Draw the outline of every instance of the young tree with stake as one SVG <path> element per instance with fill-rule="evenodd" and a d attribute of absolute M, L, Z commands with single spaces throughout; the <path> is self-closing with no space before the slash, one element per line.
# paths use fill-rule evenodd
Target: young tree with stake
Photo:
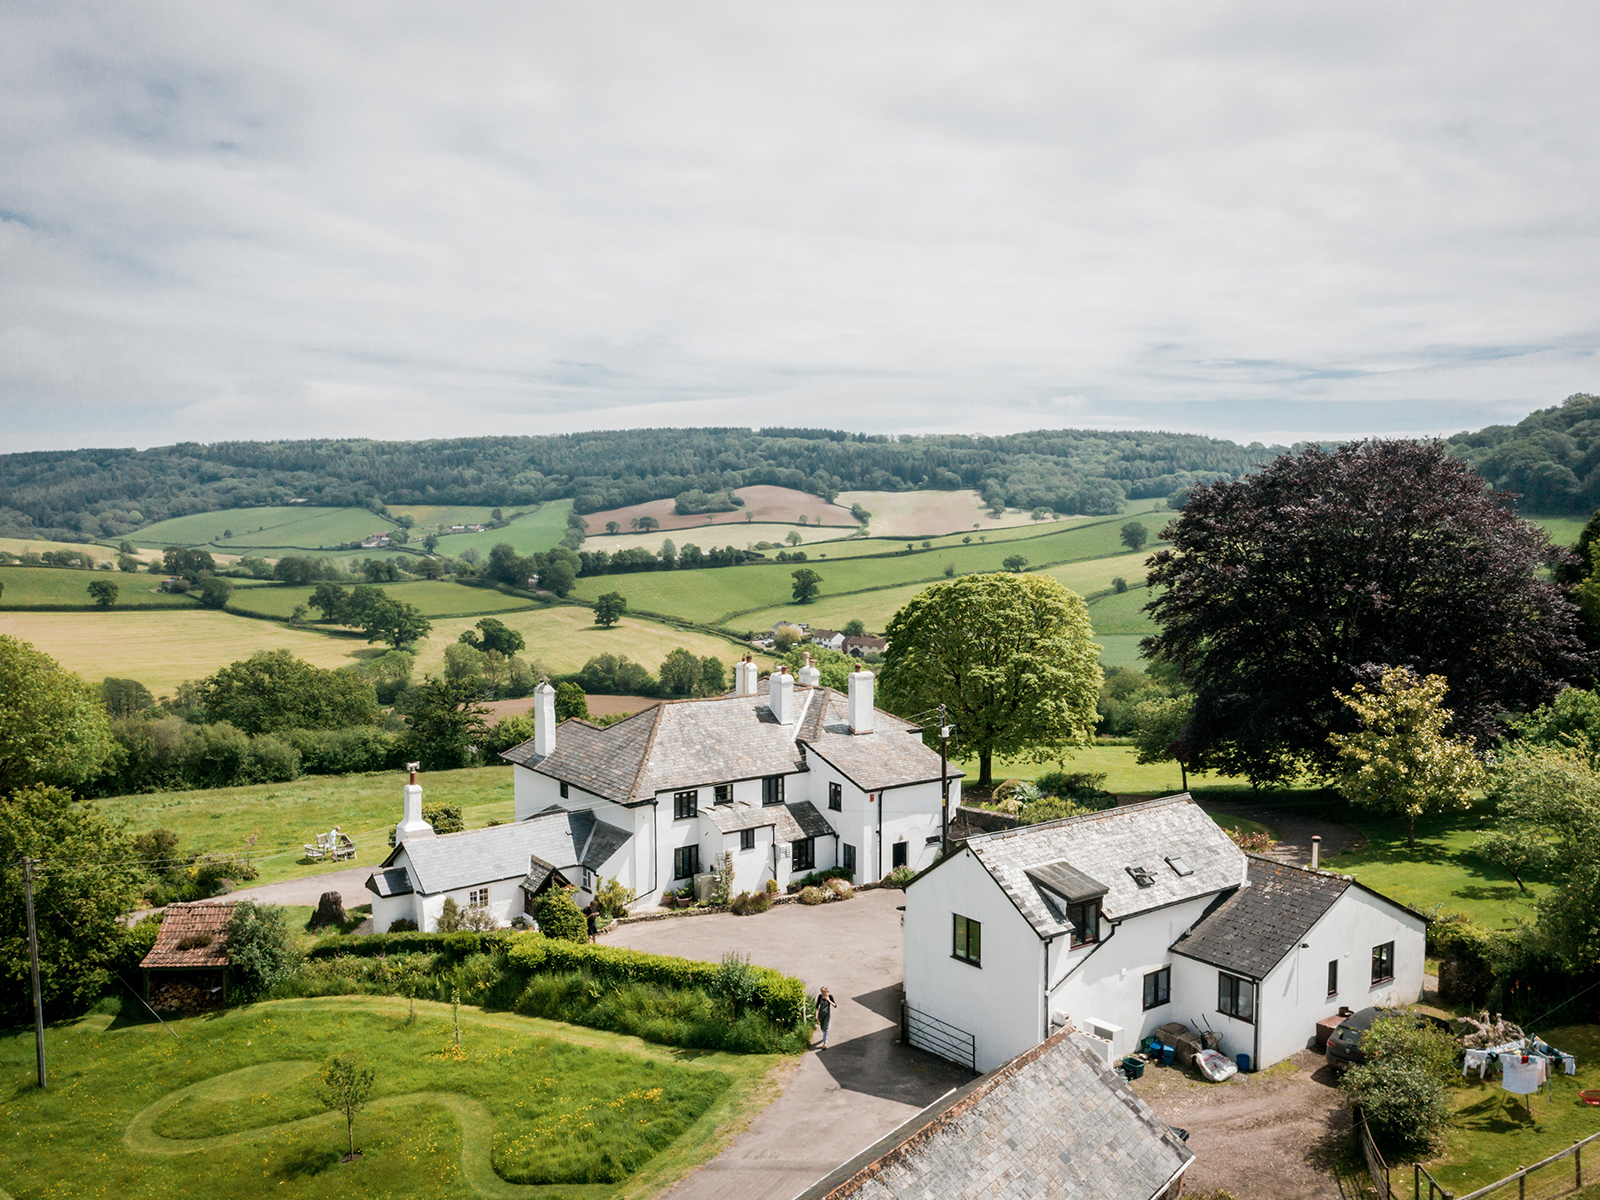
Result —
<path fill-rule="evenodd" d="M 353 1130 L 355 1117 L 370 1099 L 375 1080 L 375 1073 L 352 1056 L 334 1055 L 326 1061 L 317 1078 L 316 1094 L 320 1102 L 332 1110 L 343 1113 L 347 1119 L 348 1153 L 341 1161 L 352 1162 L 358 1157 L 354 1144 Z"/>

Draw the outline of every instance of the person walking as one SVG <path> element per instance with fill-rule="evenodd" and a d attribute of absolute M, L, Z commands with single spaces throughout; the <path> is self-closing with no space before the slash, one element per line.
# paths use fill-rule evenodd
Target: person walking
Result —
<path fill-rule="evenodd" d="M 597 899 L 592 899 L 585 910 L 588 937 L 589 943 L 594 943 L 597 939 L 597 921 L 599 910 Z"/>
<path fill-rule="evenodd" d="M 829 1033 L 833 1009 L 837 1007 L 837 1002 L 831 995 L 828 988 L 824 986 L 819 991 L 816 1001 L 816 1018 L 821 1034 L 821 1042 L 818 1050 L 828 1049 Z"/>

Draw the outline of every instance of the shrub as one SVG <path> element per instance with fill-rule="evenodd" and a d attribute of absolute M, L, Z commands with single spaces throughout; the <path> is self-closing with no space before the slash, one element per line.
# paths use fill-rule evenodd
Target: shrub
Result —
<path fill-rule="evenodd" d="M 728 1001 L 731 1018 L 736 1021 L 742 1016 L 754 998 L 757 985 L 755 972 L 748 955 L 735 951 L 727 951 L 722 956 L 715 979 L 715 993 Z"/>
<path fill-rule="evenodd" d="M 772 906 L 771 894 L 765 891 L 741 893 L 730 902 L 730 910 L 736 915 L 754 915 L 768 911 Z"/>
<path fill-rule="evenodd" d="M 1353 1104 L 1361 1109 L 1379 1147 L 1408 1156 L 1427 1152 L 1443 1132 L 1451 1114 L 1446 1087 L 1455 1073 L 1458 1052 L 1451 1036 L 1429 1021 L 1408 1013 L 1394 1012 L 1377 1018 L 1362 1040 L 1367 1062 L 1347 1069 L 1340 1085 Z"/>
<path fill-rule="evenodd" d="M 1103 772 L 1075 772 L 1053 771 L 1042 774 L 1035 782 L 1041 795 L 1056 796 L 1073 800 L 1093 810 L 1101 810 L 1115 805 L 1115 795 L 1104 790 L 1107 775 Z"/>
<path fill-rule="evenodd" d="M 729 902 L 734 876 L 734 866 L 733 851 L 725 851 L 717 873 L 717 880 L 710 899 L 712 905 L 724 905 Z"/>
<path fill-rule="evenodd" d="M 1045 796 L 1021 806 L 1015 811 L 1020 825 L 1028 825 L 1088 814 L 1097 811 L 1074 800 L 1055 796 Z"/>
<path fill-rule="evenodd" d="M 438 954 L 452 960 L 502 948 L 509 935 L 503 931 L 484 933 L 468 931 L 427 933 L 401 930 L 401 922 L 397 921 L 392 933 L 323 938 L 307 950 L 307 957 L 314 960 L 337 957 L 379 957 L 387 955 L 418 953 Z"/>
<path fill-rule="evenodd" d="M 436 922 L 436 931 L 440 933 L 454 933 L 461 929 L 461 910 L 459 905 L 453 898 L 447 897 L 443 903 L 441 912 Z"/>
<path fill-rule="evenodd" d="M 853 874 L 848 868 L 836 867 L 830 869 L 815 871 L 804 876 L 796 882 L 790 884 L 789 891 L 793 893 L 798 891 L 802 888 L 815 885 L 821 885 L 833 879 L 852 880 Z"/>
<path fill-rule="evenodd" d="M 424 802 L 422 810 L 423 817 L 434 829 L 437 834 L 464 832 L 465 826 L 461 808 L 458 804 Z M 388 837 L 390 847 L 395 844 L 394 827 L 390 826 Z"/>
<path fill-rule="evenodd" d="M 630 906 L 637 900 L 637 891 L 621 884 L 619 879 L 614 878 L 600 885 L 596 892 L 596 898 L 603 913 L 613 918 L 619 918 L 629 915 Z"/>
<path fill-rule="evenodd" d="M 413 932 L 417 931 L 418 927 L 415 921 L 408 918 L 400 918 L 395 920 L 390 924 L 387 932 L 391 934 L 396 933 L 409 932 Z"/>
<path fill-rule="evenodd" d="M 895 868 L 884 877 L 883 881 L 891 887 L 904 888 L 916 875 L 907 865 Z"/>
<path fill-rule="evenodd" d="M 768 895 L 774 895 L 780 890 L 776 878 L 766 880 L 765 890 Z"/>
<path fill-rule="evenodd" d="M 824 888 L 813 886 L 802 888 L 798 894 L 798 899 L 801 904 L 810 905 L 818 905 L 824 903 L 832 898 L 829 892 Z"/>
<path fill-rule="evenodd" d="M 587 921 L 584 915 L 578 908 L 567 889 L 551 887 L 535 901 L 535 917 L 538 923 L 540 933 L 547 938 L 584 943 L 588 942 Z"/>
<path fill-rule="evenodd" d="M 349 728 L 329 730 L 290 730 L 281 735 L 299 754 L 306 774 L 350 774 L 397 768 L 403 763 L 403 749 L 398 735 L 370 726 L 354 726 Z"/>
<path fill-rule="evenodd" d="M 236 906 L 226 926 L 228 956 L 236 982 L 235 994 L 243 999 L 251 999 L 265 992 L 294 969 L 297 960 L 284 910 L 280 907 L 259 905 L 246 899 Z"/>
<path fill-rule="evenodd" d="M 848 881 L 838 878 L 827 880 L 825 890 L 832 893 L 833 897 L 840 900 L 847 900 L 852 898 L 854 894 L 854 889 Z"/>
<path fill-rule="evenodd" d="M 493 930 L 500 927 L 488 908 L 469 908 L 460 918 L 457 929 L 476 932 L 484 932 Z"/>
<path fill-rule="evenodd" d="M 1278 843 L 1268 832 L 1245 832 L 1239 826 L 1224 827 L 1224 832 L 1240 849 L 1253 853 L 1269 853 Z"/>

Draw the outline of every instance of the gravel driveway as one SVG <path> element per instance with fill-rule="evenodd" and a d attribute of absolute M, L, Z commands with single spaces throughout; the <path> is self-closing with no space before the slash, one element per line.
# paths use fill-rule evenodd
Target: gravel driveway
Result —
<path fill-rule="evenodd" d="M 1279 1069 L 1221 1084 L 1198 1082 L 1180 1070 L 1150 1067 L 1132 1087 L 1165 1122 L 1187 1130 L 1196 1161 L 1186 1176 L 1187 1193 L 1223 1188 L 1242 1200 L 1342 1200 L 1340 1183 L 1326 1164 L 1336 1159 L 1349 1131 L 1348 1114 L 1322 1054 L 1307 1049 L 1292 1057 L 1293 1072 L 1274 1074 Z"/>
<path fill-rule="evenodd" d="M 748 1129 L 717 1156 L 665 1194 L 671 1200 L 788 1200 L 953 1088 L 973 1079 L 969 1072 L 897 1043 L 902 962 L 901 890 L 883 889 L 858 893 L 853 900 L 815 907 L 787 904 L 752 918 L 718 914 L 668 919 L 619 927 L 603 939 L 606 943 L 712 961 L 731 948 L 749 953 L 753 961 L 800 977 L 812 993 L 825 984 L 840 1002 L 832 1024 L 830 1050 L 806 1053 L 778 1099 L 754 1117 Z"/>

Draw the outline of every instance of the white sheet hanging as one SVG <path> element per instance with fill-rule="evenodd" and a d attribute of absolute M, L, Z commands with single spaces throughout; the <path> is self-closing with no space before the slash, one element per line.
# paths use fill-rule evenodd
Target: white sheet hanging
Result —
<path fill-rule="evenodd" d="M 1535 1092 L 1547 1080 L 1549 1060 L 1537 1055 L 1530 1055 L 1524 1063 L 1521 1055 L 1506 1054 L 1501 1057 L 1500 1062 L 1502 1069 L 1502 1088 L 1511 1093 L 1525 1095 Z"/>

